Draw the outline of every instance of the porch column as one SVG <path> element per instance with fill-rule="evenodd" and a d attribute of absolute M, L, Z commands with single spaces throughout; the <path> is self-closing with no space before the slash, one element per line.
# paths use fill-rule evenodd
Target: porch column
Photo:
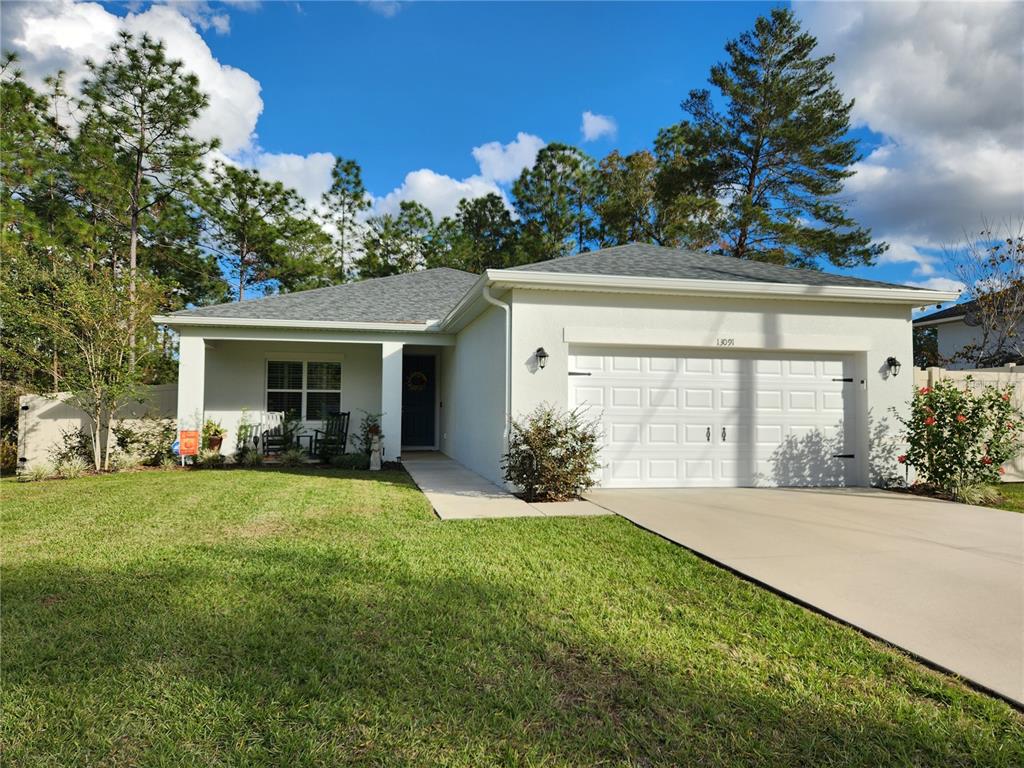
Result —
<path fill-rule="evenodd" d="M 381 428 L 384 460 L 393 461 L 400 457 L 401 451 L 403 372 L 403 342 L 381 342 L 382 359 L 381 364 Z"/>
<path fill-rule="evenodd" d="M 201 429 L 204 415 L 205 385 L 205 341 L 203 337 L 181 335 L 179 339 L 179 361 L 177 407 L 178 429 Z"/>

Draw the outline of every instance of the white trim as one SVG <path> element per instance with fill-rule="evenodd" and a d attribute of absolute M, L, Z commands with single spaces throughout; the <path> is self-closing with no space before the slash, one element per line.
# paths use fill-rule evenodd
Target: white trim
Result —
<path fill-rule="evenodd" d="M 393 322 L 324 321 L 213 317 L 191 316 L 155 315 L 150 318 L 155 323 L 173 326 L 235 327 L 244 328 L 281 328 L 370 331 L 410 332 L 425 331 L 436 325 L 438 321 L 416 322 L 403 323 Z"/>
<path fill-rule="evenodd" d="M 512 270 L 488 270 L 485 274 L 489 284 L 501 287 L 525 287 L 589 291 L 675 294 L 701 296 L 743 296 L 813 300 L 908 304 L 918 306 L 941 303 L 959 297 L 959 293 L 895 287 L 853 286 L 816 286 L 800 284 L 748 282 L 739 281 L 569 274 Z M 451 312 L 442 324 L 442 328 L 452 316 Z"/>
<path fill-rule="evenodd" d="M 917 319 L 913 321 L 913 326 L 916 328 L 929 327 L 956 322 L 963 322 L 965 315 L 959 315 L 933 320 L 928 320 L 927 317 Z"/>
<path fill-rule="evenodd" d="M 867 351 L 873 347 L 867 337 L 808 334 L 786 335 L 754 333 L 724 333 L 716 331 L 653 329 L 635 329 L 611 327 L 577 326 L 565 326 L 563 330 L 563 342 L 574 345 L 660 347 L 714 350 L 726 356 L 730 350 L 777 352 L 782 351 L 849 353 Z M 719 338 L 727 336 L 730 342 L 727 347 L 720 344 Z"/>

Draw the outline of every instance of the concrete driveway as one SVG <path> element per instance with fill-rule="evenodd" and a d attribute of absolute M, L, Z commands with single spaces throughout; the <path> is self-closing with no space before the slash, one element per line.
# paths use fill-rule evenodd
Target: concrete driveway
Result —
<path fill-rule="evenodd" d="M 670 490 L 595 490 L 587 498 L 643 527 L 815 608 L 849 623 L 1024 706 L 1024 515 L 869 489 L 674 489 Z"/>

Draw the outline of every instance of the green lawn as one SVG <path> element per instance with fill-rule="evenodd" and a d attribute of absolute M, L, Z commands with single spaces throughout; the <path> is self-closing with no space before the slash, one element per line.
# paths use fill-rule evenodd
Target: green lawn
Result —
<path fill-rule="evenodd" d="M 1017 512 L 1024 512 L 1024 483 L 1004 483 L 997 486 L 997 490 L 1003 498 L 996 506 L 999 508 Z"/>
<path fill-rule="evenodd" d="M 166 765 L 440 765 L 935 766 L 1024 764 L 1024 719 L 1019 713 L 846 628 L 781 599 L 617 518 L 529 519 L 440 523 L 404 474 L 363 475 L 333 471 L 152 472 L 2 486 L 2 747 L 5 766 Z"/>

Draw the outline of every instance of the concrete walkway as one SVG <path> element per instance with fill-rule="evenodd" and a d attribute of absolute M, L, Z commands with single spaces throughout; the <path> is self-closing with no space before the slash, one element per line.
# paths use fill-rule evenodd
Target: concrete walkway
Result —
<path fill-rule="evenodd" d="M 596 490 L 588 498 L 642 526 L 772 588 L 849 623 L 1024 706 L 1024 515 L 868 489 L 680 489 L 676 490 Z"/>
<path fill-rule="evenodd" d="M 443 520 L 489 518 L 608 515 L 610 512 L 588 501 L 529 504 L 439 452 L 414 452 L 403 454 L 403 464 L 417 485 L 427 497 L 439 518 Z"/>

